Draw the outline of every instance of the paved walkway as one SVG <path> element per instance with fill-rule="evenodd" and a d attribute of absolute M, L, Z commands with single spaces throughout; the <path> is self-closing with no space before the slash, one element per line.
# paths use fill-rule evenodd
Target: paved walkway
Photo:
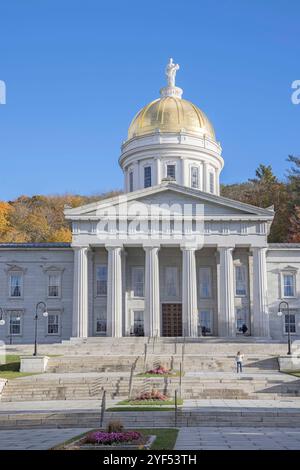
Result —
<path fill-rule="evenodd" d="M 196 427 L 192 428 L 181 428 L 179 432 L 175 447 L 175 450 L 300 450 L 300 428 L 295 428 L 291 429 L 287 428 L 258 428 L 226 427 Z"/>
<path fill-rule="evenodd" d="M 184 428 L 180 429 L 175 448 L 175 450 L 269 450 L 300 450 L 300 428 L 295 429 L 277 428 L 237 428 L 199 427 L 197 428 Z M 74 428 L 72 429 L 46 429 L 10 430 L 0 431 L 0 450 L 46 450 L 78 435 L 90 430 L 86 428 Z"/>
<path fill-rule="evenodd" d="M 198 409 L 208 411 L 221 411 L 238 410 L 242 411 L 259 409 L 263 409 L 272 411 L 282 409 L 287 411 L 300 410 L 300 398 L 289 397 L 279 400 L 254 400 L 238 399 L 194 399 L 184 400 L 183 409 L 187 410 L 194 409 Z M 40 401 L 8 402 L 0 402 L 0 414 L 5 414 L 22 412 L 57 411 L 95 411 L 100 412 L 101 406 L 101 400 L 62 400 Z M 107 407 L 116 405 L 121 400 L 108 400 Z"/>
<path fill-rule="evenodd" d="M 6 430 L 0 431 L 0 450 L 46 450 L 76 436 L 90 430 L 85 428 L 74 428 L 72 429 L 40 429 Z"/>

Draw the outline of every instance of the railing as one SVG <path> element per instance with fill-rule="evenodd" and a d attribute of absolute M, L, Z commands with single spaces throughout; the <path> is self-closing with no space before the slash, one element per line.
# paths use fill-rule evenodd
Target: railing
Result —
<path fill-rule="evenodd" d="M 152 351 L 154 355 L 155 349 L 155 344 L 157 343 L 158 339 L 158 330 L 156 330 L 154 336 L 153 334 L 152 343 Z"/>
<path fill-rule="evenodd" d="M 177 390 L 175 390 L 174 403 L 175 401 L 174 412 L 175 413 L 174 420 L 174 427 L 177 428 L 178 420 L 178 403 L 177 392 L 178 394 Z"/>
<path fill-rule="evenodd" d="M 181 360 L 182 368 L 182 374 L 184 371 L 184 362 L 185 356 L 186 340 L 184 335 L 184 341 L 182 345 L 182 356 Z"/>
<path fill-rule="evenodd" d="M 180 363 L 179 378 L 179 394 L 181 400 L 182 398 L 182 373 L 183 375 L 182 367 L 182 363 Z"/>
<path fill-rule="evenodd" d="M 104 423 L 104 418 L 106 407 L 106 391 L 104 390 L 103 392 L 101 404 L 101 408 L 100 423 L 100 428 L 102 428 Z"/>
<path fill-rule="evenodd" d="M 134 372 L 136 368 L 137 363 L 139 359 L 139 356 L 138 356 L 132 365 L 131 368 L 129 383 L 128 398 L 131 399 L 132 397 L 132 392 L 133 382 Z"/>
<path fill-rule="evenodd" d="M 148 349 L 148 345 L 146 342 L 144 345 L 144 370 L 146 373 L 147 361 Z"/>

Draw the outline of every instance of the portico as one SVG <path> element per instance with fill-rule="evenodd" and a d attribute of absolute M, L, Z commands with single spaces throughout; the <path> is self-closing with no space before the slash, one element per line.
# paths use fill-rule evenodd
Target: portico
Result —
<path fill-rule="evenodd" d="M 139 335 L 152 336 L 175 336 L 198 337 L 204 334 L 213 336 L 234 337 L 242 333 L 238 329 L 245 323 L 248 329 L 247 334 L 258 337 L 268 337 L 268 316 L 267 305 L 263 303 L 265 296 L 258 301 L 257 292 L 265 292 L 266 264 L 262 261 L 265 254 L 265 248 L 208 246 L 198 249 L 191 247 L 157 245 L 153 246 L 120 245 L 114 245 L 82 247 L 75 250 L 74 281 L 76 285 L 74 292 L 73 336 L 78 337 L 105 335 L 113 337 Z M 106 266 L 106 280 L 99 281 L 99 266 Z M 243 281 L 236 278 L 242 266 L 245 274 Z M 99 282 L 107 285 L 99 293 Z M 250 277 L 253 272 L 253 283 Z"/>

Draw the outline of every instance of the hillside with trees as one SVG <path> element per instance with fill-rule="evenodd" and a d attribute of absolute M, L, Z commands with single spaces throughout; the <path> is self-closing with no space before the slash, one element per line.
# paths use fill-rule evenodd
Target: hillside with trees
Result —
<path fill-rule="evenodd" d="M 49 196 L 36 195 L 31 197 L 21 196 L 13 201 L 0 201 L 0 242 L 4 243 L 39 242 L 71 242 L 71 236 L 70 223 L 65 220 L 63 212 L 65 206 L 74 207 L 121 194 L 121 191 L 117 190 L 92 196 L 70 195 L 72 194 Z M 260 165 L 256 170 L 255 177 L 245 182 L 221 186 L 221 195 L 225 197 L 261 207 L 274 207 L 276 213 L 269 237 L 269 242 L 300 242 L 300 157 L 289 156 L 287 160 L 289 166 L 285 180 L 279 180 L 273 173 L 271 166 Z"/>

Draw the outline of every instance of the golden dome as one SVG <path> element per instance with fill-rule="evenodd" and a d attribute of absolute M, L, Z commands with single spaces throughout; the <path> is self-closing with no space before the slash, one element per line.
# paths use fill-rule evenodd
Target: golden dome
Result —
<path fill-rule="evenodd" d="M 177 133 L 183 130 L 188 133 L 200 135 L 206 134 L 215 141 L 215 133 L 212 125 L 205 114 L 199 108 L 189 101 L 180 98 L 176 96 L 165 96 L 159 99 L 156 99 L 139 111 L 132 121 L 128 131 L 128 139 L 138 136 L 141 136 L 152 133 L 158 130 L 163 133 Z"/>

